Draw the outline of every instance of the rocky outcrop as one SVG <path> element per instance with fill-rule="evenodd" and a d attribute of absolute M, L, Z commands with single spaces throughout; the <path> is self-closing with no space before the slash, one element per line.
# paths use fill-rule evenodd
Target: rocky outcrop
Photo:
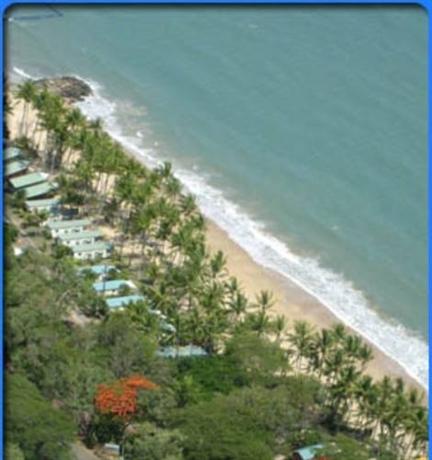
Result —
<path fill-rule="evenodd" d="M 71 103 L 81 101 L 92 93 L 91 87 L 85 82 L 75 77 L 65 76 L 64 77 L 40 79 L 35 82 L 37 86 L 43 87 L 51 92 L 59 95 L 65 99 L 66 101 Z"/>

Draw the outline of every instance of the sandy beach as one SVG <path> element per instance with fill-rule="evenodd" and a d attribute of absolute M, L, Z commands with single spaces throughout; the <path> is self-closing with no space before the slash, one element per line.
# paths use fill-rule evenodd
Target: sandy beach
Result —
<path fill-rule="evenodd" d="M 242 287 L 249 298 L 253 300 L 256 294 L 263 290 L 272 291 L 275 303 L 271 310 L 272 314 L 285 316 L 290 327 L 296 320 L 307 320 L 318 329 L 331 326 L 335 322 L 339 321 L 332 312 L 314 297 L 290 280 L 256 263 L 247 252 L 230 239 L 226 232 L 216 225 L 217 223 L 207 220 L 207 233 L 208 245 L 212 251 L 222 250 L 227 257 L 227 267 L 230 275 L 237 277 Z M 374 358 L 367 368 L 370 375 L 377 379 L 387 375 L 394 377 L 400 377 L 409 385 L 424 391 L 426 390 L 414 379 L 396 362 L 373 345 L 369 344 L 374 350 Z M 8 115 L 8 125 L 11 135 L 11 139 L 18 137 L 20 132 L 21 116 L 24 105 L 13 101 L 14 112 Z M 26 120 L 29 127 L 28 132 L 33 133 L 41 149 L 46 141 L 44 134 L 40 129 L 34 129 L 37 118 L 35 110 L 29 110 Z M 137 155 L 131 154 L 138 160 L 144 163 Z M 76 155 L 71 155 L 72 162 L 76 159 Z"/>
<path fill-rule="evenodd" d="M 260 290 L 269 290 L 274 294 L 275 305 L 271 308 L 273 315 L 284 315 L 290 326 L 297 320 L 307 320 L 318 329 L 331 326 L 335 322 L 341 322 L 334 314 L 314 297 L 293 282 L 279 274 L 257 264 L 247 252 L 230 239 L 226 232 L 211 221 L 207 220 L 208 233 L 207 233 L 209 246 L 213 251 L 222 250 L 227 257 L 227 267 L 230 274 L 236 276 L 248 297 L 252 300 Z M 402 378 L 407 384 L 424 392 L 423 387 L 414 379 L 395 361 L 372 344 L 368 342 L 373 350 L 374 358 L 368 366 L 367 371 L 374 379 L 379 379 L 386 375 Z"/>

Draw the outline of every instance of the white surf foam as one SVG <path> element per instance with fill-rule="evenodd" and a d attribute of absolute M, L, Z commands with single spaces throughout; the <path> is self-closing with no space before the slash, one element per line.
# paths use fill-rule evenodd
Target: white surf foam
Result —
<path fill-rule="evenodd" d="M 31 80 L 40 78 L 35 75 L 31 75 L 26 72 L 22 69 L 18 67 L 13 67 L 11 72 L 10 77 L 12 81 L 19 81 L 26 80 L 30 79 Z"/>
<path fill-rule="evenodd" d="M 428 388 L 428 345 L 419 337 L 400 324 L 384 319 L 369 306 L 366 297 L 341 275 L 322 266 L 318 260 L 298 255 L 292 252 L 288 246 L 268 232 L 264 223 L 255 220 L 227 198 L 222 191 L 212 186 L 207 178 L 193 170 L 187 170 L 181 167 L 175 167 L 175 174 L 189 192 L 195 195 L 200 208 L 205 216 L 216 222 L 238 244 L 251 255 L 256 262 L 279 273 L 293 281 L 324 304 L 342 321 L 358 332 L 396 361 L 415 379 L 424 387 Z M 144 147 L 143 141 L 137 136 L 125 136 L 116 115 L 116 104 L 103 97 L 100 85 L 93 81 L 83 79 L 93 88 L 93 95 L 77 104 L 87 117 L 103 119 L 105 127 L 113 137 L 150 166 L 155 166 L 161 163 L 154 148 Z"/>

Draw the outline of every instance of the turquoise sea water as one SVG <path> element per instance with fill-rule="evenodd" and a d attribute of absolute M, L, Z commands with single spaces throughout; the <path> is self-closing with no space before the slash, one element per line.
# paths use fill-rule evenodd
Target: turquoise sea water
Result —
<path fill-rule="evenodd" d="M 421 8 L 360 7 L 197 8 L 115 7 L 58 8 L 64 15 L 40 20 L 24 18 L 49 12 L 45 7 L 11 9 L 7 30 L 8 69 L 13 78 L 74 74 L 89 81 L 97 93 L 80 107 L 90 116 L 101 116 L 112 134 L 150 162 L 157 157 L 171 160 L 184 184 L 195 193 L 204 212 L 215 220 L 259 262 L 297 281 L 346 321 L 403 364 L 422 384 L 427 384 L 427 14 Z"/>

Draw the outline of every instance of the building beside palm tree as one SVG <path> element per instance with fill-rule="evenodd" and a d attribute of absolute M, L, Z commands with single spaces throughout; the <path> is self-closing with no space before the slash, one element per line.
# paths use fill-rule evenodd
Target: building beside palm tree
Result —
<path fill-rule="evenodd" d="M 205 357 L 209 355 L 204 348 L 198 346 L 192 345 L 188 345 L 186 346 L 182 346 L 178 347 L 170 346 L 161 348 L 156 352 L 157 356 L 168 358 L 180 358 L 201 357 Z"/>
<path fill-rule="evenodd" d="M 21 174 L 27 170 L 30 164 L 31 163 L 27 160 L 23 160 L 20 159 L 12 161 L 6 163 L 4 167 L 4 173 L 5 177 L 9 179 L 18 175 Z"/>
<path fill-rule="evenodd" d="M 78 245 L 71 247 L 73 254 L 73 258 L 80 260 L 88 260 L 103 259 L 109 257 L 111 253 L 112 249 L 112 244 L 102 241 L 98 241 L 91 244 L 84 244 Z"/>
<path fill-rule="evenodd" d="M 53 213 L 55 214 L 58 210 L 60 203 L 58 198 L 50 198 L 46 199 L 27 200 L 25 204 L 28 210 L 34 212 L 46 212 L 50 214 Z"/>
<path fill-rule="evenodd" d="M 133 290 L 137 288 L 134 283 L 130 280 L 126 280 L 120 279 L 122 280 L 114 280 L 102 281 L 93 283 L 93 288 L 98 294 L 102 294 L 106 296 L 114 296 L 118 294 L 125 289 L 131 289 Z"/>
<path fill-rule="evenodd" d="M 91 225 L 91 221 L 87 219 L 80 219 L 76 220 L 47 221 L 46 225 L 50 231 L 53 238 L 59 237 L 60 235 L 64 235 L 69 233 L 73 233 L 82 232 Z"/>
<path fill-rule="evenodd" d="M 58 236 L 59 242 L 64 245 L 69 247 L 85 245 L 93 244 L 102 238 L 102 233 L 97 229 L 93 230 L 86 230 L 79 232 L 75 232 L 65 233 Z"/>
<path fill-rule="evenodd" d="M 91 273 L 96 276 L 98 281 L 103 281 L 101 280 L 108 278 L 106 277 L 117 272 L 117 268 L 113 265 L 103 264 L 97 264 L 99 265 L 95 265 L 83 267 L 79 268 L 78 271 L 80 274 L 84 274 L 87 272 Z"/>
<path fill-rule="evenodd" d="M 106 299 L 105 300 L 107 305 L 110 310 L 120 310 L 124 309 L 127 305 L 130 305 L 139 302 L 143 301 L 146 299 L 141 295 L 127 295 L 129 296 L 114 297 L 110 297 Z"/>
<path fill-rule="evenodd" d="M 4 150 L 3 157 L 4 161 L 6 162 L 14 160 L 16 160 L 24 158 L 24 154 L 22 150 L 17 147 L 8 147 Z"/>

